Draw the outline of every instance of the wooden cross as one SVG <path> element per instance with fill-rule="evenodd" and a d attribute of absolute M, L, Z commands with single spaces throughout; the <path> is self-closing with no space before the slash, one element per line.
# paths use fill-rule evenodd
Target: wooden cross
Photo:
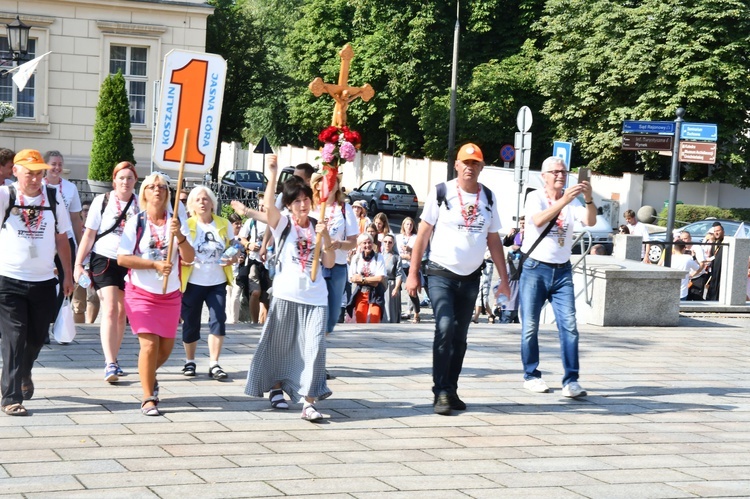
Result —
<path fill-rule="evenodd" d="M 309 84 L 309 88 L 316 97 L 320 97 L 322 94 L 327 93 L 334 99 L 335 103 L 331 125 L 340 127 L 346 125 L 347 117 L 346 115 L 348 106 L 355 99 L 360 98 L 367 103 L 374 95 L 374 90 L 368 83 L 361 87 L 353 87 L 348 85 L 348 81 L 350 62 L 354 55 L 351 45 L 347 43 L 339 53 L 341 60 L 341 65 L 338 84 L 334 84 L 324 83 L 320 77 L 316 78 Z"/>

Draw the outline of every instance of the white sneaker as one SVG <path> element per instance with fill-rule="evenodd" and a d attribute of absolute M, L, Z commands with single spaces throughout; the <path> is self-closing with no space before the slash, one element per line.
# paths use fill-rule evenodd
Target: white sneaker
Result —
<path fill-rule="evenodd" d="M 572 398 L 583 397 L 587 395 L 587 393 L 576 380 L 565 385 L 562 390 L 562 395 L 565 397 Z"/>
<path fill-rule="evenodd" d="M 542 378 L 533 378 L 524 381 L 524 388 L 532 392 L 537 393 L 548 393 L 550 390 L 548 386 Z"/>

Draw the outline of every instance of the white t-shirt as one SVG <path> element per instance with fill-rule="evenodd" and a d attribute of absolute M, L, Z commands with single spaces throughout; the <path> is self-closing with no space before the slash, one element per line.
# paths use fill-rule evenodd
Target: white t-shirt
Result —
<path fill-rule="evenodd" d="M 676 254 L 672 253 L 671 268 L 677 270 L 681 270 L 685 271 L 685 276 L 681 279 L 680 298 L 685 298 L 688 293 L 688 285 L 690 278 L 690 271 L 697 270 L 700 266 L 693 258 L 693 256 L 689 254 Z"/>
<path fill-rule="evenodd" d="M 338 203 L 326 207 L 326 212 L 327 225 L 330 236 L 332 242 L 339 241 L 344 241 L 349 237 L 359 235 L 359 225 L 353 210 L 349 204 L 343 203 Z M 336 258 L 334 263 L 338 264 L 347 264 L 348 251 L 339 249 L 335 251 Z M 345 217 L 343 212 L 345 209 Z"/>
<path fill-rule="evenodd" d="M 4 253 L 0 260 L 0 275 L 22 281 L 35 282 L 46 281 L 55 277 L 55 267 L 54 258 L 56 251 L 55 233 L 66 233 L 71 227 L 69 214 L 58 191 L 57 192 L 57 232 L 55 228 L 55 215 L 49 210 L 36 210 L 33 215 L 29 209 L 12 208 L 4 228 L 0 229 L 0 247 Z M 17 181 L 14 185 L 16 190 L 16 206 L 45 206 L 50 207 L 46 189 L 42 187 L 42 193 L 34 197 L 22 196 Z M 1 186 L 0 191 L 0 213 L 3 217 L 9 204 L 9 191 L 7 186 Z M 30 215 L 28 221 L 24 214 Z"/>
<path fill-rule="evenodd" d="M 134 252 L 136 241 L 137 224 L 138 216 L 132 217 L 126 224 L 120 240 L 120 244 L 117 255 L 131 255 L 136 254 L 147 260 L 166 260 L 167 252 L 167 237 L 172 216 L 169 216 L 163 226 L 158 227 L 148 222 L 148 217 L 144 214 L 146 221 L 140 241 L 138 252 Z M 156 269 L 131 269 L 126 279 L 139 288 L 157 294 L 162 294 L 163 279 L 158 278 Z M 173 242 L 173 248 L 172 261 L 173 267 L 169 277 L 166 293 L 170 293 L 180 289 L 179 252 L 176 237 Z M 186 237 L 190 236 L 186 217 L 181 216 L 181 233 Z M 157 232 L 152 234 L 152 226 Z"/>
<path fill-rule="evenodd" d="M 55 188 L 62 197 L 66 208 L 70 214 L 82 212 L 82 207 L 80 197 L 76 186 L 71 182 L 63 178 L 60 179 L 60 183 L 55 185 L 47 184 L 47 178 L 42 179 L 42 184 Z M 67 232 L 68 239 L 75 238 L 71 224 L 71 228 Z"/>
<path fill-rule="evenodd" d="M 218 230 L 214 221 L 208 224 L 196 220 L 195 239 L 189 241 L 195 251 L 195 261 L 188 282 L 199 286 L 212 286 L 226 283 L 227 278 L 221 263 L 222 255 L 226 248 L 225 242 Z M 232 224 L 227 225 L 227 239 L 231 241 L 234 237 Z"/>
<path fill-rule="evenodd" d="M 706 253 L 706 249 L 710 247 L 706 246 L 698 245 L 692 245 L 691 249 L 694 252 L 695 260 L 699 264 L 706 261 L 708 257 Z M 695 278 L 700 276 L 706 274 L 705 268 L 691 278 Z"/>
<path fill-rule="evenodd" d="M 315 227 L 311 222 L 306 228 L 297 227 L 293 222 L 278 258 L 278 266 L 273 282 L 273 297 L 304 304 L 319 306 L 327 306 L 327 287 L 320 267 L 314 282 L 310 278 L 316 238 Z M 287 217 L 282 215 L 275 229 L 271 229 L 275 240 L 279 241 L 284 228 L 291 220 Z"/>
<path fill-rule="evenodd" d="M 357 253 L 352 259 L 349 269 L 349 276 L 350 280 L 353 275 L 359 274 L 364 277 L 379 276 L 386 276 L 385 263 L 382 254 L 375 252 L 372 258 L 369 262 L 364 259 L 361 253 Z"/>
<path fill-rule="evenodd" d="M 119 217 L 120 214 L 128 204 L 128 201 L 119 201 L 113 191 L 109 193 L 107 205 L 102 214 L 102 207 L 106 194 L 101 194 L 95 197 L 92 202 L 90 207 L 88 216 L 85 222 L 85 228 L 93 230 L 99 234 L 108 231 Z M 135 217 L 139 211 L 137 196 L 133 195 L 134 197 L 127 210 L 125 218 L 113 231 L 96 241 L 92 248 L 92 252 L 111 259 L 116 259 L 121 237 L 124 229 L 125 223 L 131 218 Z"/>
<path fill-rule="evenodd" d="M 397 248 L 402 259 L 402 265 L 407 267 L 410 266 L 411 252 L 413 248 L 416 241 L 416 233 L 409 236 L 406 236 L 402 234 L 398 234 L 395 239 Z"/>
<path fill-rule="evenodd" d="M 446 181 L 446 193 L 445 202 L 438 208 L 436 188 L 429 192 L 420 219 L 434 226 L 429 259 L 459 275 L 468 275 L 477 270 L 484 260 L 484 252 L 487 245 L 487 234 L 498 232 L 502 227 L 493 193 L 493 203 L 491 208 L 480 184 L 479 189 L 479 199 L 476 192 L 470 193 L 461 190 L 462 208 L 457 189 L 457 180 Z"/>
<path fill-rule="evenodd" d="M 650 236 L 648 231 L 644 224 L 640 222 L 636 221 L 636 223 L 632 225 L 627 223 L 630 235 L 641 235 L 643 244 L 650 241 Z M 642 249 L 641 258 L 645 258 L 645 251 L 646 245 L 642 245 Z"/>
<path fill-rule="evenodd" d="M 261 245 L 263 240 L 264 234 L 267 228 L 267 224 L 253 219 L 248 219 L 243 225 L 239 232 L 239 236 L 248 240 L 249 242 Z M 257 251 L 247 251 L 247 260 L 252 260 L 261 261 L 261 260 Z"/>
<path fill-rule="evenodd" d="M 563 208 L 557 222 L 529 256 L 536 260 L 553 264 L 560 264 L 569 261 L 572 251 L 573 231 L 575 219 L 582 222 L 587 215 L 587 210 L 578 199 L 574 200 Z M 550 205 L 544 189 L 539 189 L 528 194 L 525 206 L 525 233 L 521 250 L 526 254 L 545 229 L 550 222 L 545 223 L 540 226 L 535 226 L 532 218 L 536 213 L 546 210 Z M 559 245 L 562 239 L 563 244 Z"/>

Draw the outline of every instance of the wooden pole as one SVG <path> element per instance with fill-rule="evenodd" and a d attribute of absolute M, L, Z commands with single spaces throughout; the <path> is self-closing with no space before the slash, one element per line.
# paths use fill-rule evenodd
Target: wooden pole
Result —
<path fill-rule="evenodd" d="M 173 209 L 173 217 L 177 217 L 180 200 L 179 200 L 183 179 L 185 160 L 186 162 L 186 152 L 190 129 L 186 127 L 184 134 L 184 138 L 182 147 L 177 186 Z M 167 261 L 171 263 L 173 252 L 173 242 L 174 238 L 170 234 L 168 241 Z M 168 283 L 168 275 L 163 282 L 162 294 L 166 294 L 166 291 Z M 173 272 L 177 271 L 179 276 L 179 269 L 172 269 Z M 169 228 L 166 229 L 169 233 Z"/>
<path fill-rule="evenodd" d="M 319 265 L 320 256 L 321 250 L 322 234 L 318 233 L 316 236 L 315 248 L 314 249 L 314 256 L 312 264 L 311 273 L 311 280 L 314 282 L 316 278 Z M 320 214 L 319 222 L 325 222 L 325 212 L 327 204 L 327 200 L 326 202 L 321 202 Z M 325 177 L 322 178 L 321 183 L 326 181 Z M 332 195 L 332 193 L 328 195 Z"/>

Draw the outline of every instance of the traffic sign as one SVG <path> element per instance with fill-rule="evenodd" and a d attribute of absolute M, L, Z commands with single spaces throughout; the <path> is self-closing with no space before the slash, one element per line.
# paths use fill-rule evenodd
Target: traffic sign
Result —
<path fill-rule="evenodd" d="M 668 121 L 623 121 L 623 126 L 622 133 L 641 133 L 664 134 L 675 134 L 675 123 Z"/>
<path fill-rule="evenodd" d="M 670 135 L 656 135 L 626 134 L 622 136 L 622 150 L 640 150 L 663 151 L 672 151 L 673 147 L 673 141 L 674 137 Z"/>
<path fill-rule="evenodd" d="M 570 163 L 572 151 L 572 143 L 568 142 L 556 141 L 553 144 L 553 148 L 552 155 L 555 157 L 561 158 L 564 162 L 567 170 L 570 170 Z"/>
<path fill-rule="evenodd" d="M 185 149 L 185 172 L 196 174 L 203 174 L 213 166 L 217 146 L 226 72 L 226 62 L 220 55 L 196 52 L 174 49 L 165 56 L 155 142 L 153 148 L 153 161 L 163 170 L 179 170 L 181 162 L 185 129 L 191 129 Z"/>
<path fill-rule="evenodd" d="M 269 154 L 273 153 L 273 151 L 266 137 L 267 136 L 263 136 L 261 140 L 258 144 L 253 151 L 253 153 L 260 154 Z"/>
<path fill-rule="evenodd" d="M 716 124 L 694 123 L 682 123 L 680 137 L 681 140 L 691 140 L 716 141 L 718 137 L 718 129 Z"/>
<path fill-rule="evenodd" d="M 520 132 L 528 132 L 533 122 L 532 114 L 530 108 L 526 106 L 522 106 L 519 110 L 517 114 L 517 127 Z"/>
<path fill-rule="evenodd" d="M 679 149 L 679 161 L 684 162 L 692 163 L 715 164 L 716 160 L 717 144 L 712 142 L 697 142 L 681 141 Z"/>
<path fill-rule="evenodd" d="M 501 159 L 505 162 L 512 162 L 515 158 L 515 150 L 513 146 L 508 144 L 502 146 L 500 153 Z"/>

